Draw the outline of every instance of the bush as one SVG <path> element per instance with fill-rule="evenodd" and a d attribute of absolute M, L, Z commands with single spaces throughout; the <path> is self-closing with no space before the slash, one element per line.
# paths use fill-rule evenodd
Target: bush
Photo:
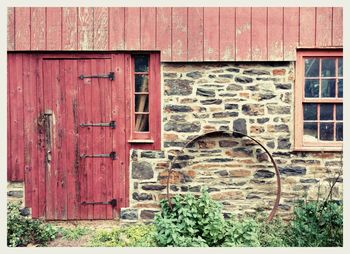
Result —
<path fill-rule="evenodd" d="M 114 229 L 110 231 L 98 231 L 92 238 L 89 242 L 87 246 L 96 247 L 156 247 L 155 236 L 155 229 L 153 225 L 136 224 L 131 226 L 126 226 Z"/>
<path fill-rule="evenodd" d="M 29 244 L 33 244 L 41 246 L 45 246 L 51 240 L 55 239 L 57 233 L 57 229 L 56 229 L 50 224 L 45 223 L 39 220 L 35 220 L 25 217 L 20 214 L 20 203 L 10 202 L 7 205 L 7 244 L 9 247 L 26 246 Z"/>
<path fill-rule="evenodd" d="M 59 233 L 62 237 L 63 239 L 70 240 L 77 240 L 83 236 L 90 233 L 91 231 L 92 230 L 86 227 L 76 226 L 78 227 L 72 228 L 59 228 Z"/>
<path fill-rule="evenodd" d="M 309 202 L 301 202 L 295 207 L 293 220 L 290 225 L 288 243 L 291 246 L 302 247 L 320 247 L 343 246 L 343 205 L 332 201 L 319 202 L 313 201 Z"/>

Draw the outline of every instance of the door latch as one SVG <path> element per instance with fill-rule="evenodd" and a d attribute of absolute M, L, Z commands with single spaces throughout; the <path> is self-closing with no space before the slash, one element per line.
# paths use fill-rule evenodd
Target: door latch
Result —
<path fill-rule="evenodd" d="M 116 123 L 115 121 L 111 121 L 108 123 L 81 123 L 80 126 L 83 127 L 88 127 L 90 126 L 95 127 L 93 126 L 98 127 L 109 127 L 113 129 L 117 128 L 116 127 Z"/>
<path fill-rule="evenodd" d="M 78 77 L 82 80 L 85 78 L 107 78 L 112 81 L 113 80 L 115 79 L 115 74 L 114 72 L 110 72 L 107 74 L 99 74 L 88 76 L 83 75 L 83 74 Z"/>
<path fill-rule="evenodd" d="M 93 205 L 97 204 L 106 205 L 111 205 L 113 208 L 117 206 L 117 200 L 115 199 L 111 199 L 113 200 L 102 202 L 95 202 L 85 201 L 81 202 L 81 205 Z"/>
<path fill-rule="evenodd" d="M 92 155 L 82 154 L 81 153 L 80 158 L 84 159 L 85 158 L 111 158 L 112 160 L 116 160 L 116 152 L 112 151 L 111 153 L 107 154 L 98 154 Z"/>

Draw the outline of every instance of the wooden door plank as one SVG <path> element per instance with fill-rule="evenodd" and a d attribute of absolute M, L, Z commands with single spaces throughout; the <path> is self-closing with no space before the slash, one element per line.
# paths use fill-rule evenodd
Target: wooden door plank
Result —
<path fill-rule="evenodd" d="M 343 8 L 341 7 L 333 7 L 333 14 L 332 33 L 332 45 L 335 46 L 343 46 Z"/>
<path fill-rule="evenodd" d="M 15 10 L 15 50 L 30 50 L 30 43 L 28 43 L 28 38 L 30 38 L 30 8 L 26 7 L 16 7 Z"/>
<path fill-rule="evenodd" d="M 154 7 L 143 7 L 142 6 L 140 16 L 141 14 L 141 37 L 140 35 L 141 41 L 141 46 L 140 46 L 142 50 L 153 50 L 155 49 L 156 41 L 156 8 Z"/>
<path fill-rule="evenodd" d="M 31 46 L 31 50 L 45 50 L 46 48 L 46 9 L 43 7 L 32 7 L 31 10 L 31 37 L 30 42 Z"/>
<path fill-rule="evenodd" d="M 161 89 L 159 85 L 155 85 L 160 83 L 160 54 L 152 54 L 150 57 L 150 67 L 151 65 L 150 80 L 151 87 L 150 94 L 150 104 L 149 106 L 152 111 L 152 114 L 150 120 L 150 129 L 152 133 L 152 138 L 155 142 L 153 144 L 153 150 L 160 150 L 161 132 L 161 124 L 159 120 L 161 117 L 161 107 L 158 106 L 161 105 Z"/>
<path fill-rule="evenodd" d="M 236 17 L 236 8 L 232 7 L 220 7 L 220 29 L 219 33 L 220 39 L 220 60 L 223 61 L 231 61 L 235 60 L 235 33 L 236 29 L 235 25 Z"/>
<path fill-rule="evenodd" d="M 112 50 L 124 50 L 125 48 L 125 34 L 124 30 L 125 26 L 125 8 L 123 7 L 110 7 L 109 10 L 109 49 Z"/>
<path fill-rule="evenodd" d="M 140 50 L 140 8 L 138 7 L 129 7 L 125 9 L 125 49 L 128 50 Z"/>
<path fill-rule="evenodd" d="M 156 9 L 156 17 L 157 15 L 156 22 L 156 48 L 160 50 L 161 50 L 161 61 L 170 61 L 172 56 L 172 17 L 171 15 L 172 11 L 170 7 L 160 7 Z"/>
<path fill-rule="evenodd" d="M 77 34 L 78 26 L 77 22 L 78 16 L 78 9 L 75 7 L 63 7 L 62 10 L 62 49 L 65 50 L 76 50 L 78 49 L 77 44 Z"/>
<path fill-rule="evenodd" d="M 316 10 L 316 47 L 319 47 L 332 46 L 332 7 L 317 7 Z"/>
<path fill-rule="evenodd" d="M 284 39 L 283 37 L 284 45 L 284 60 L 287 61 L 295 61 L 296 59 L 296 47 L 298 46 L 299 38 L 299 8 L 297 7 L 285 7 L 284 10 L 284 23 L 283 21 L 284 27 L 283 33 Z"/>
<path fill-rule="evenodd" d="M 15 50 L 15 13 L 15 8 L 13 7 L 8 7 L 7 10 L 7 50 L 10 51 Z"/>
<path fill-rule="evenodd" d="M 62 48 L 61 41 L 62 43 L 62 33 L 61 28 L 62 28 L 61 24 L 62 14 L 62 8 L 58 7 L 47 7 L 47 20 L 46 18 L 47 25 L 46 23 L 47 31 L 46 29 L 47 37 L 47 46 L 47 50 L 61 50 Z"/>
<path fill-rule="evenodd" d="M 302 47 L 314 47 L 315 45 L 315 24 L 316 20 L 315 13 L 315 7 L 301 7 L 300 10 L 299 37 L 299 46 Z"/>
<path fill-rule="evenodd" d="M 188 9 L 188 61 L 203 61 L 203 11 L 204 13 L 203 7 L 191 7 L 189 8 Z"/>
<path fill-rule="evenodd" d="M 203 38 L 204 44 L 204 61 L 218 61 L 219 59 L 219 50 L 220 52 L 219 45 L 220 45 L 219 38 L 219 8 L 217 7 L 204 7 L 204 40 Z"/>
<path fill-rule="evenodd" d="M 108 8 L 104 7 L 95 7 L 94 10 L 94 23 L 93 21 L 94 27 L 94 49 L 97 50 L 107 50 L 108 48 L 108 26 L 109 28 L 108 19 Z"/>
<path fill-rule="evenodd" d="M 256 7 L 252 8 L 252 60 L 255 61 L 265 61 L 268 59 L 267 52 L 267 7 Z"/>
<path fill-rule="evenodd" d="M 93 30 L 94 32 L 93 25 L 93 12 L 93 8 L 87 7 L 79 7 L 78 12 L 78 50 L 91 50 L 94 48 L 93 45 L 94 40 L 93 39 Z"/>
<path fill-rule="evenodd" d="M 283 8 L 281 7 L 269 7 L 268 10 L 268 39 L 267 43 L 268 47 L 268 60 L 276 61 L 284 59 L 283 58 Z"/>
<path fill-rule="evenodd" d="M 13 84 L 12 79 L 13 81 L 15 77 L 13 73 L 14 71 L 15 55 L 11 54 L 7 54 L 7 180 L 10 181 L 12 180 L 12 176 L 14 169 L 14 164 L 12 158 L 12 145 L 13 141 L 11 137 L 12 137 L 12 119 L 11 115 L 14 105 L 12 97 L 12 93 L 13 87 L 12 89 Z"/>
<path fill-rule="evenodd" d="M 235 51 L 236 57 L 236 61 L 250 61 L 251 59 L 251 8 L 249 7 L 240 7 L 236 9 L 236 53 Z"/>
<path fill-rule="evenodd" d="M 188 54 L 187 45 L 187 34 L 188 36 L 187 29 L 188 24 L 187 19 L 187 8 L 185 7 L 173 7 L 172 10 L 172 61 L 187 61 L 187 52 Z"/>

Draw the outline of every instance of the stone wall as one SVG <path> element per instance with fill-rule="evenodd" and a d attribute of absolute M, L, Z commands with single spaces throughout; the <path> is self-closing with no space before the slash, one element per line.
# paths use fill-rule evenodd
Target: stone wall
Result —
<path fill-rule="evenodd" d="M 130 152 L 130 207 L 122 209 L 121 218 L 128 220 L 140 219 L 145 220 L 153 218 L 155 212 L 159 210 L 159 201 L 166 196 L 166 181 L 169 162 L 188 140 L 198 135 L 215 130 L 235 130 L 249 134 L 268 147 L 277 162 L 282 180 L 282 195 L 278 213 L 283 216 L 290 216 L 294 202 L 300 198 L 316 199 L 318 194 L 322 197 L 326 195 L 330 185 L 342 167 L 342 154 L 333 152 L 293 152 L 293 108 L 294 62 L 261 63 L 206 63 L 190 64 L 174 63 L 162 65 L 162 107 L 163 111 L 162 126 L 162 151 L 148 151 L 134 150 Z M 261 148 L 247 139 L 217 136 L 200 140 L 190 148 L 185 150 L 176 166 L 176 171 L 171 177 L 171 194 L 191 193 L 199 194 L 201 188 L 206 186 L 214 199 L 223 202 L 225 213 L 237 213 L 254 212 L 262 210 L 270 211 L 275 197 L 276 181 L 272 165 Z M 342 177 L 334 189 L 334 199 L 342 199 Z"/>

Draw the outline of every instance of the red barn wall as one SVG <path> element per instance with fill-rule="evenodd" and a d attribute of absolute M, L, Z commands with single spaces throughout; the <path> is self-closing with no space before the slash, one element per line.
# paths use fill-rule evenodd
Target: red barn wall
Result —
<path fill-rule="evenodd" d="M 225 61 L 292 61 L 296 59 L 295 48 L 300 47 L 306 48 L 343 47 L 343 12 L 341 7 L 241 7 L 237 8 L 217 7 L 122 7 L 107 8 L 103 7 L 80 8 L 72 7 L 53 8 L 37 7 L 9 7 L 8 12 L 8 51 L 38 51 L 43 50 L 66 51 L 77 51 L 136 50 L 161 50 L 161 61 L 180 62 Z"/>

